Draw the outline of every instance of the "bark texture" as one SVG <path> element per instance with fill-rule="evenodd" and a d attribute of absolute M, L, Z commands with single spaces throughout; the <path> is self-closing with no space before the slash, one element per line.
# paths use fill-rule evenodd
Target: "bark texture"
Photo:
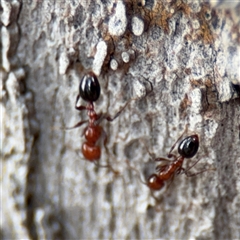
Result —
<path fill-rule="evenodd" d="M 181 1 L 135 0 L 55 1 L 49 0 L 39 1 L 1 0 L 1 98 L 2 174 L 1 178 L 2 192 L 2 239 L 151 239 L 155 238 L 182 239 L 240 239 L 240 39 L 240 4 L 236 3 L 222 4 L 217 2 Z M 85 126 L 69 131 L 63 130 L 88 117 L 86 111 L 77 112 L 74 107 L 80 79 L 89 69 L 98 76 L 102 92 L 95 111 L 108 113 L 113 116 L 129 99 L 134 99 L 114 122 L 101 122 L 108 138 L 106 148 L 102 147 L 101 165 L 110 164 L 119 174 L 114 173 L 108 168 L 99 168 L 83 159 L 80 150 L 85 137 L 81 136 Z M 183 175 L 176 176 L 170 186 L 157 194 L 158 202 L 152 197 L 148 188 L 140 182 L 138 174 L 127 166 L 126 160 L 140 172 L 142 180 L 155 171 L 155 162 L 151 155 L 166 157 L 169 150 L 187 126 L 186 135 L 197 133 L 200 139 L 200 148 L 196 157 L 185 161 L 184 167 L 189 166 L 198 158 L 202 160 L 191 170 L 197 172 L 203 169 L 215 169 L 190 178 Z"/>

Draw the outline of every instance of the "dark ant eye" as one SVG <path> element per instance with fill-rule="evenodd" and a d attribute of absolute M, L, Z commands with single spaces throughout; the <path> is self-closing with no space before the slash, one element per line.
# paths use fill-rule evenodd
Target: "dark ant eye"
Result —
<path fill-rule="evenodd" d="M 89 102 L 93 102 L 97 100 L 99 100 L 98 99 L 100 95 L 100 91 L 101 91 L 99 83 L 97 78 L 94 73 L 88 73 L 82 78 L 79 87 L 79 91 L 80 97 L 84 100 Z"/>
<path fill-rule="evenodd" d="M 191 158 L 197 153 L 199 146 L 199 140 L 197 135 L 192 135 L 182 140 L 179 145 L 178 150 L 179 153 L 182 157 L 187 158 Z"/>

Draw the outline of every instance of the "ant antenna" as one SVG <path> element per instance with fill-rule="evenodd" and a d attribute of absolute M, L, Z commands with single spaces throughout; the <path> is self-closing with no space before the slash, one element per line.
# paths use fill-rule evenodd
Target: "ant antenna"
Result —
<path fill-rule="evenodd" d="M 140 138 L 140 142 L 144 145 L 144 147 L 148 153 L 151 158 L 154 159 L 156 158 L 155 154 L 149 150 L 149 149 L 146 143 L 146 139 L 144 138 Z"/>
<path fill-rule="evenodd" d="M 137 173 L 139 180 L 141 183 L 147 186 L 147 183 L 142 180 L 141 175 L 139 170 L 132 166 L 131 165 L 129 160 L 127 160 L 129 159 L 125 160 L 129 168 L 133 170 Z"/>

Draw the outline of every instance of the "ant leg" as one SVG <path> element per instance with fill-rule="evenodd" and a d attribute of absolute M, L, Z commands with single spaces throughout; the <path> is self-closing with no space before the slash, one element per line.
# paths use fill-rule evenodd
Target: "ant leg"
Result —
<path fill-rule="evenodd" d="M 157 158 L 153 161 L 158 161 L 156 162 L 161 161 L 165 161 L 172 162 L 172 160 L 165 158 L 159 157 L 161 158 Z M 175 155 L 171 155 L 175 158 L 177 157 Z"/>
<path fill-rule="evenodd" d="M 112 164 L 107 163 L 106 165 L 102 165 L 98 162 L 100 161 L 94 161 L 94 163 L 96 167 L 109 168 L 115 175 L 119 175 L 120 174 L 119 171 L 115 170 L 111 165 Z M 106 150 L 107 150 L 107 145 L 106 147 L 107 139 L 107 135 L 105 131 L 104 130 L 103 128 L 102 130 L 102 134 L 101 138 L 103 138 L 103 143 Z"/>
<path fill-rule="evenodd" d="M 180 172 L 184 173 L 187 177 L 193 177 L 207 171 L 216 170 L 215 168 L 207 169 L 202 170 L 195 173 L 190 173 L 190 172 L 189 170 L 197 164 L 200 160 L 199 158 L 193 165 L 186 169 L 185 168 L 181 168 L 178 174 L 182 173 Z"/>
<path fill-rule="evenodd" d="M 169 166 L 171 164 L 168 164 L 164 165 L 157 165 L 155 169 L 156 173 L 159 174 L 164 171 L 166 171 L 166 170 Z"/>
<path fill-rule="evenodd" d="M 142 137 L 141 139 L 140 137 L 140 141 L 144 146 L 144 147 L 152 159 L 155 159 L 156 157 L 154 153 L 150 151 L 147 145 L 147 140 L 146 139 Z"/>
<path fill-rule="evenodd" d="M 64 129 L 67 130 L 68 130 L 80 127 L 81 125 L 89 121 L 87 120 L 83 120 L 85 121 L 81 121 L 79 122 L 75 125 L 72 127 L 68 127 Z"/>
<path fill-rule="evenodd" d="M 91 104 L 90 102 L 90 105 L 91 106 L 90 108 L 88 104 L 88 106 L 81 106 L 83 105 L 77 106 L 78 99 L 79 101 L 80 96 L 78 95 L 76 99 L 75 105 L 75 109 L 79 111 L 85 110 L 89 110 L 89 108 L 92 109 L 93 107 Z"/>
<path fill-rule="evenodd" d="M 130 100 L 121 108 L 120 109 L 112 118 L 110 115 L 106 115 L 102 117 L 105 119 L 106 119 L 106 120 L 111 122 L 117 118 L 127 106 L 128 105 L 130 101 L 133 101 L 131 100 Z"/>
<path fill-rule="evenodd" d="M 107 135 L 104 129 L 102 129 L 102 136 L 101 137 L 103 140 L 104 147 L 107 148 L 106 143 L 107 145 Z"/>
<path fill-rule="evenodd" d="M 183 168 L 183 173 L 188 177 L 193 177 L 207 171 L 216 170 L 215 168 L 211 169 L 205 169 L 195 173 L 191 173 L 188 171 L 184 169 Z"/>
<path fill-rule="evenodd" d="M 178 159 L 176 158 L 178 157 L 174 154 L 168 153 L 167 157 L 170 158 Z"/>
<path fill-rule="evenodd" d="M 75 109 L 79 111 L 86 110 L 87 110 L 89 109 L 85 106 L 81 106 L 83 105 L 79 106 L 75 106 Z"/>
<path fill-rule="evenodd" d="M 101 112 L 97 114 L 96 112 L 96 116 L 95 125 L 100 125 L 101 122 L 104 118 L 104 113 L 103 115 Z M 95 112 L 95 111 L 94 110 L 94 112 Z"/>
<path fill-rule="evenodd" d="M 116 170 L 112 168 L 112 166 L 110 164 L 104 165 L 99 164 L 99 161 L 97 160 L 92 163 L 94 163 L 96 167 L 101 168 L 99 167 L 105 168 L 109 168 L 115 175 L 119 175 L 120 174 L 119 171 Z"/>
<path fill-rule="evenodd" d="M 184 135 L 185 131 L 181 134 L 181 135 L 176 141 L 170 149 L 170 150 L 167 156 L 170 158 L 174 155 L 172 154 L 171 153 L 175 147 L 176 145 L 182 137 Z"/>
<path fill-rule="evenodd" d="M 80 97 L 79 93 L 76 98 L 75 105 L 76 110 L 77 108 L 77 103 Z"/>
<path fill-rule="evenodd" d="M 185 171 L 188 171 L 196 165 L 201 159 L 200 157 L 199 159 L 194 162 L 194 164 L 187 168 Z"/>
<path fill-rule="evenodd" d="M 147 186 L 147 183 L 142 180 L 141 175 L 139 170 L 132 166 L 130 164 L 129 160 L 126 160 L 126 162 L 129 168 L 133 170 L 137 173 L 139 180 L 141 183 Z"/>
<path fill-rule="evenodd" d="M 176 145 L 183 136 L 187 130 L 189 128 L 186 126 L 183 132 L 177 140 L 170 149 L 170 150 L 167 156 L 170 158 L 173 156 L 175 156 L 171 154 L 171 153 L 175 147 Z"/>

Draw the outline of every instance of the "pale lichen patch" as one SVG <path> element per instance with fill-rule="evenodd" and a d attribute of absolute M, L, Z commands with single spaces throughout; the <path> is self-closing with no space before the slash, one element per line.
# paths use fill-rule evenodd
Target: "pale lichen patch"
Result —
<path fill-rule="evenodd" d="M 101 41 L 97 44 L 95 57 L 93 63 L 93 70 L 92 68 L 93 72 L 97 75 L 100 75 L 101 69 L 104 62 L 105 58 L 107 54 L 107 45 L 105 41 Z"/>
<path fill-rule="evenodd" d="M 108 25 L 109 29 L 109 33 L 114 36 L 119 36 L 123 35 L 126 30 L 127 24 L 126 10 L 125 7 L 124 3 L 122 1 L 118 1 L 116 6 L 114 14 L 111 16 Z"/>
<path fill-rule="evenodd" d="M 142 34 L 144 30 L 144 24 L 143 20 L 135 16 L 132 19 L 132 31 L 135 36 L 139 36 L 142 35 Z"/>
<path fill-rule="evenodd" d="M 118 62 L 114 59 L 113 58 L 110 62 L 110 66 L 112 70 L 117 70 L 118 66 Z"/>

